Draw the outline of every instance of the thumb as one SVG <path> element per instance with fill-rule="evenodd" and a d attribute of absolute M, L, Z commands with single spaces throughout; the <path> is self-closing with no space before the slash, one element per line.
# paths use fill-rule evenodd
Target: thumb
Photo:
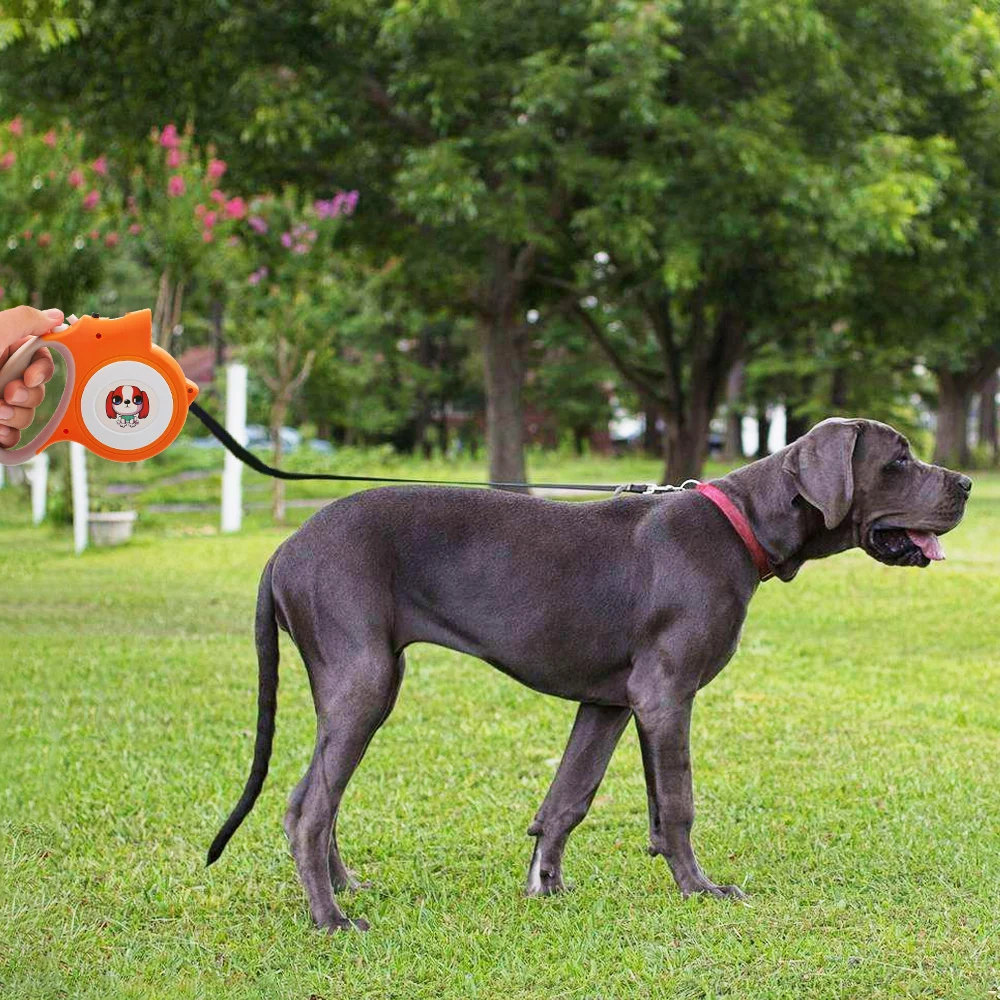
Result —
<path fill-rule="evenodd" d="M 33 310 L 32 327 L 29 335 L 38 335 L 49 332 L 64 321 L 64 314 L 62 310 L 55 308 L 51 308 L 43 311 Z"/>

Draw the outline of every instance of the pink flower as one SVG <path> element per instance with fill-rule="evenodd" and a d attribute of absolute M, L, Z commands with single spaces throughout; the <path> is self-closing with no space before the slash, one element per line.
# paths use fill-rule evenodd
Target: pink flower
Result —
<path fill-rule="evenodd" d="M 241 219 L 245 217 L 247 213 L 247 203 L 240 197 L 235 197 L 226 202 L 224 208 L 226 216 L 231 219 Z"/>
<path fill-rule="evenodd" d="M 0 169 L 6 170 L 12 168 L 16 160 L 16 154 L 12 151 L 9 152 L 0 157 Z"/>
<path fill-rule="evenodd" d="M 11 134 L 19 138 L 23 133 L 23 123 L 21 117 L 17 116 L 9 123 L 8 128 Z"/>
<path fill-rule="evenodd" d="M 96 229 L 92 229 L 88 234 L 89 238 L 96 241 L 100 236 L 100 232 Z"/>
<path fill-rule="evenodd" d="M 171 123 L 165 126 L 160 136 L 160 145 L 168 149 L 172 149 L 178 146 L 180 141 L 175 124 Z"/>
<path fill-rule="evenodd" d="M 106 176 L 108 173 L 108 162 L 105 155 L 101 155 L 91 163 L 91 167 L 95 173 L 101 176 Z"/>
<path fill-rule="evenodd" d="M 281 235 L 280 241 L 282 245 L 286 248 L 291 248 L 293 244 L 293 238 L 291 232 L 286 232 Z"/>
<path fill-rule="evenodd" d="M 105 237 L 105 245 L 110 248 L 115 247 L 119 242 L 120 238 L 118 232 L 109 232 Z"/>
<path fill-rule="evenodd" d="M 219 214 L 215 211 L 207 211 L 204 215 L 203 222 L 206 229 L 211 229 L 215 224 Z"/>
<path fill-rule="evenodd" d="M 216 188 L 210 192 L 210 199 L 217 204 L 221 205 L 226 202 L 227 198 L 226 194 L 220 189 Z"/>
<path fill-rule="evenodd" d="M 177 148 L 170 148 L 166 157 L 166 164 L 168 168 L 175 169 L 179 167 L 183 161 L 183 156 L 181 150 Z"/>
<path fill-rule="evenodd" d="M 68 182 L 71 187 L 75 189 L 81 188 L 84 183 L 84 177 L 82 171 L 78 169 L 73 169 L 68 176 Z"/>
<path fill-rule="evenodd" d="M 248 284 L 255 286 L 269 274 L 267 266 L 263 266 L 250 274 L 248 278 Z"/>
<path fill-rule="evenodd" d="M 240 245 L 240 241 L 239 237 L 235 235 L 231 235 L 227 240 L 227 245 L 231 247 L 236 247 Z"/>
<path fill-rule="evenodd" d="M 33 236 L 33 230 L 25 230 L 22 235 L 25 241 L 30 241 Z"/>
<path fill-rule="evenodd" d="M 203 218 L 207 210 L 207 205 L 200 203 L 195 206 L 194 211 L 195 217 L 200 219 Z"/>
<path fill-rule="evenodd" d="M 85 210 L 94 210 L 100 201 L 100 194 L 96 189 L 90 191 L 83 200 L 82 205 Z"/>
<path fill-rule="evenodd" d="M 268 232 L 268 225 L 265 219 L 259 216 L 252 216 L 247 220 L 248 224 L 256 233 L 261 234 Z"/>
<path fill-rule="evenodd" d="M 357 190 L 353 190 L 344 194 L 343 207 L 344 214 L 350 215 L 354 213 L 359 197 L 359 193 Z"/>
<path fill-rule="evenodd" d="M 214 238 L 212 231 L 209 229 L 205 229 L 202 234 L 203 242 L 212 242 Z"/>
<path fill-rule="evenodd" d="M 50 129 L 43 137 L 43 142 L 51 148 L 55 148 L 57 144 L 57 134 L 54 129 Z"/>
<path fill-rule="evenodd" d="M 184 195 L 186 190 L 186 185 L 183 177 L 178 174 L 174 174 L 169 178 L 167 187 L 168 195 L 172 197 L 179 197 Z"/>
<path fill-rule="evenodd" d="M 129 234 L 135 236 L 140 234 L 142 230 L 142 225 L 134 223 L 129 226 L 128 230 Z"/>
<path fill-rule="evenodd" d="M 227 171 L 227 165 L 224 161 L 217 159 L 211 159 L 208 164 L 207 169 L 207 175 L 210 180 L 215 181 L 219 180 Z"/>
<path fill-rule="evenodd" d="M 52 239 L 51 234 L 47 232 L 44 232 L 39 235 L 37 243 L 40 248 L 47 248 L 51 243 Z"/>

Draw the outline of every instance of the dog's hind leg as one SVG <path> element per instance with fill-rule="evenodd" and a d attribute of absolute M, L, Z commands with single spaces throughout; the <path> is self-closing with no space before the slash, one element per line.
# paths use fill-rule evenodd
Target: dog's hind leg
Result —
<path fill-rule="evenodd" d="M 353 927 L 368 928 L 363 920 L 351 921 L 343 914 L 334 897 L 332 879 L 342 881 L 349 876 L 335 847 L 334 826 L 343 794 L 372 737 L 392 709 L 401 679 L 402 657 L 397 658 L 386 645 L 373 644 L 354 657 L 337 660 L 325 656 L 317 663 L 308 655 L 307 662 L 317 714 L 317 744 L 308 771 L 292 795 L 284 825 L 315 924 L 331 930 Z"/>
<path fill-rule="evenodd" d="M 548 895 L 564 889 L 561 868 L 562 855 L 568 836 L 586 815 L 622 733 L 631 715 L 631 709 L 584 703 L 580 705 L 568 743 L 554 779 L 528 833 L 537 839 L 528 874 L 526 889 L 527 895 Z"/>
<path fill-rule="evenodd" d="M 339 805 L 334 817 L 328 857 L 331 881 L 335 893 L 346 891 L 354 891 L 369 886 L 370 882 L 359 880 L 354 872 L 345 865 L 340 854 L 337 838 L 337 822 L 339 814 Z M 394 706 L 405 668 L 405 661 L 404 654 L 400 653 L 397 660 L 397 678 L 390 704 L 382 719 L 383 723 Z"/>

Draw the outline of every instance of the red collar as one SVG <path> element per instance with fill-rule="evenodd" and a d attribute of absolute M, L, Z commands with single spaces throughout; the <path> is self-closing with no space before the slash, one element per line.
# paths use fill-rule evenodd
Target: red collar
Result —
<path fill-rule="evenodd" d="M 768 558 L 747 520 L 728 497 L 717 487 L 709 483 L 699 482 L 694 488 L 713 503 L 727 519 L 744 543 L 750 554 L 762 582 L 772 577 L 774 573 Z"/>

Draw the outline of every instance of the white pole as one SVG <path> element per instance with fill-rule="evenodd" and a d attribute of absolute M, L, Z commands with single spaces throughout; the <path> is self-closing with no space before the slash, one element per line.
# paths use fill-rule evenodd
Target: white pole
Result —
<path fill-rule="evenodd" d="M 87 484 L 86 453 L 84 446 L 75 442 L 70 442 L 70 456 L 72 491 L 74 535 L 74 550 L 78 555 L 88 546 L 88 526 L 89 504 Z"/>
<path fill-rule="evenodd" d="M 31 487 L 32 523 L 37 526 L 45 519 L 46 513 L 47 485 L 49 462 L 48 452 L 43 452 L 36 455 L 27 463 L 26 471 Z"/>
<path fill-rule="evenodd" d="M 0 490 L 5 486 L 5 466 L 0 463 Z"/>
<path fill-rule="evenodd" d="M 247 367 L 241 364 L 230 364 L 227 368 L 226 429 L 244 447 L 247 442 L 246 422 L 247 400 Z M 242 518 L 242 462 L 227 451 L 225 455 L 222 490 L 221 531 L 234 533 L 240 529 Z"/>

